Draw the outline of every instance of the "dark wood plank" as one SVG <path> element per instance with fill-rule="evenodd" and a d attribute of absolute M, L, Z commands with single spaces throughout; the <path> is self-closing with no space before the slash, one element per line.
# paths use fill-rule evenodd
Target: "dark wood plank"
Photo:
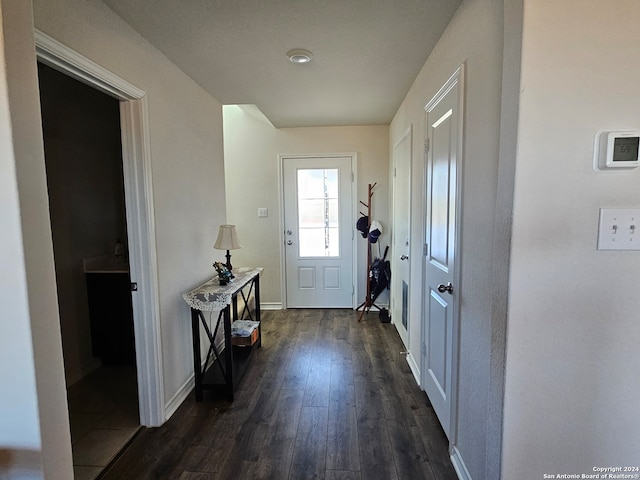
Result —
<path fill-rule="evenodd" d="M 411 427 L 416 425 L 416 423 L 413 412 L 409 406 L 410 403 L 404 394 L 399 394 L 395 395 L 386 395 L 382 396 L 382 401 L 386 419 L 396 421 L 406 427 Z"/>
<path fill-rule="evenodd" d="M 289 476 L 289 480 L 323 480 L 325 475 L 325 471 L 327 444 L 328 408 L 324 407 L 303 407 L 300 416 L 298 431 L 295 444 L 291 468 Z"/>
<path fill-rule="evenodd" d="M 328 407 L 329 403 L 332 359 L 332 342 L 327 339 L 319 339 L 314 346 L 311 356 L 310 363 L 310 367 L 308 375 L 303 406 L 307 406 Z"/>
<path fill-rule="evenodd" d="M 331 361 L 330 380 L 330 393 L 329 398 L 330 402 L 337 402 L 345 406 L 356 406 L 356 399 L 354 383 L 353 366 L 350 359 L 346 360 L 340 358 L 336 358 Z"/>
<path fill-rule="evenodd" d="M 437 419 L 435 413 L 427 416 L 419 415 L 415 415 L 418 430 L 433 472 L 438 480 L 457 480 L 458 477 L 451 463 L 448 452 L 448 441 Z"/>
<path fill-rule="evenodd" d="M 221 478 L 229 459 L 233 453 L 230 448 L 221 448 L 225 445 L 229 446 L 234 443 L 221 440 L 206 447 L 201 447 L 195 450 L 190 450 L 180 457 L 180 462 L 171 470 L 166 469 L 162 472 L 169 478 L 174 477 L 184 470 L 204 472 L 213 474 L 214 478 Z M 171 475 L 167 474 L 171 471 Z"/>
<path fill-rule="evenodd" d="M 329 408 L 326 469 L 331 470 L 337 470 L 360 471 L 359 443 L 357 425 L 357 412 L 355 406 L 345 405 L 341 401 L 331 402 Z"/>
<path fill-rule="evenodd" d="M 238 472 L 245 471 L 253 471 L 263 449 L 264 445 L 269 433 L 269 426 L 264 424 L 246 423 L 236 437 L 234 442 L 221 447 L 227 451 L 218 453 L 226 459 L 220 469 L 220 478 L 251 478 L 238 476 Z"/>
<path fill-rule="evenodd" d="M 124 480 L 143 479 L 153 478 L 155 474 L 169 462 L 173 461 L 173 458 L 167 458 L 167 448 L 180 448 L 180 438 L 172 436 L 165 431 L 162 435 L 157 435 L 146 430 L 141 433 L 127 450 L 114 464 L 110 465 L 101 473 L 99 478 L 106 479 L 120 479 Z"/>
<path fill-rule="evenodd" d="M 376 381 L 376 374 L 371 361 L 371 356 L 363 344 L 359 344 L 352 349 L 352 359 L 354 382 L 362 382 L 367 383 Z"/>
<path fill-rule="evenodd" d="M 287 478 L 290 469 L 302 405 L 304 390 L 296 389 L 283 389 L 280 395 L 277 408 L 272 419 L 262 451 L 256 463 L 254 478 L 259 479 L 281 480 Z"/>
<path fill-rule="evenodd" d="M 301 329 L 298 333 L 297 340 L 292 349 L 292 354 L 289 360 L 285 371 L 285 375 L 283 384 L 283 388 L 292 389 L 305 389 L 307 380 L 311 366 L 311 362 L 313 347 L 314 336 L 317 329 L 317 324 L 312 330 L 306 329 Z M 301 322 L 301 325 L 305 325 L 305 322 Z"/>
<path fill-rule="evenodd" d="M 390 437 L 395 459 L 396 468 L 399 480 L 413 480 L 417 479 L 428 480 L 436 480 L 422 443 L 416 426 L 407 426 L 402 421 L 386 421 Z"/>
<path fill-rule="evenodd" d="M 178 480 L 212 480 L 215 478 L 212 474 L 200 472 L 192 472 L 184 471 L 178 478 Z"/>
<path fill-rule="evenodd" d="M 356 401 L 358 420 L 363 419 L 375 420 L 376 419 L 385 419 L 385 413 L 382 394 L 381 393 L 380 386 L 375 382 L 356 382 L 354 384 L 356 395 Z"/>
<path fill-rule="evenodd" d="M 394 453 L 392 449 L 386 422 L 383 419 L 364 416 L 358 417 L 357 424 L 358 434 L 361 472 L 362 478 L 369 480 L 397 480 L 398 478 L 395 466 Z"/>
<path fill-rule="evenodd" d="M 327 470 L 325 476 L 325 480 L 360 480 L 362 479 L 361 475 L 359 471 L 345 471 Z"/>

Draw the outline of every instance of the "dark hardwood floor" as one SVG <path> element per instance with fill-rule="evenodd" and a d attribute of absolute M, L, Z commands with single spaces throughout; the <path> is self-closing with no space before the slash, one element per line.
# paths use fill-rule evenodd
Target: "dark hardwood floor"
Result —
<path fill-rule="evenodd" d="M 257 350 L 232 403 L 226 403 L 223 393 L 205 392 L 204 402 L 196 403 L 192 394 L 166 424 L 159 428 L 143 430 L 125 452 L 104 472 L 102 479 L 242 480 L 246 479 L 303 480 L 317 479 L 332 480 L 440 480 L 457 479 L 447 452 L 447 440 L 424 393 L 418 388 L 401 352 L 404 348 L 393 325 L 380 323 L 376 314 L 369 314 L 358 324 L 358 313 L 350 310 L 286 310 L 263 312 L 263 347 Z"/>

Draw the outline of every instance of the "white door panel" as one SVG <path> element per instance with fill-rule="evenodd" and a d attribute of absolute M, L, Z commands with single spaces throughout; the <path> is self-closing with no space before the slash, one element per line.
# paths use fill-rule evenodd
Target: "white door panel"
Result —
<path fill-rule="evenodd" d="M 286 306 L 296 308 L 351 308 L 353 304 L 353 245 L 351 156 L 322 158 L 314 157 L 283 157 L 283 179 Z"/>
<path fill-rule="evenodd" d="M 426 213 L 424 281 L 422 382 L 446 434 L 451 440 L 452 430 L 452 415 L 455 399 L 456 360 L 458 339 L 456 299 L 459 293 L 456 287 L 456 241 L 457 225 L 459 158 L 458 151 L 461 133 L 461 70 L 459 70 L 426 107 L 426 134 L 428 145 L 426 185 Z"/>
<path fill-rule="evenodd" d="M 412 146 L 412 130 L 410 128 L 394 148 L 393 219 L 392 253 L 391 260 L 393 274 L 391 278 L 391 317 L 405 346 L 409 346 L 408 334 L 409 330 L 409 293 L 410 263 L 409 253 L 410 249 L 410 217 Z"/>
<path fill-rule="evenodd" d="M 438 389 L 438 394 L 442 397 L 446 399 L 448 395 L 448 373 L 450 369 L 450 362 L 447 353 L 447 340 L 450 336 L 449 307 L 447 300 L 436 291 L 431 290 L 429 297 L 429 324 L 427 354 L 428 371 L 434 384 Z"/>

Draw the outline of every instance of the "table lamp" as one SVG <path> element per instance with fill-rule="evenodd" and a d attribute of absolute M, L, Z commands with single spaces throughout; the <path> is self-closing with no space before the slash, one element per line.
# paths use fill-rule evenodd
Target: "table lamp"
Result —
<path fill-rule="evenodd" d="M 231 257 L 230 250 L 242 248 L 239 242 L 235 225 L 220 225 L 217 239 L 214 245 L 214 249 L 222 250 L 226 250 L 226 259 L 227 261 L 226 266 L 229 271 L 232 272 Z"/>

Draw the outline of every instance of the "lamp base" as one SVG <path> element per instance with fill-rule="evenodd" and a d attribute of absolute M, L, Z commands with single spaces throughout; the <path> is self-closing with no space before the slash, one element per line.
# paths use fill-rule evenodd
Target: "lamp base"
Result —
<path fill-rule="evenodd" d="M 229 278 L 235 278 L 235 277 L 232 272 L 231 255 L 229 250 L 226 250 L 226 259 L 227 261 L 226 266 L 230 273 L 231 273 L 231 277 Z"/>

